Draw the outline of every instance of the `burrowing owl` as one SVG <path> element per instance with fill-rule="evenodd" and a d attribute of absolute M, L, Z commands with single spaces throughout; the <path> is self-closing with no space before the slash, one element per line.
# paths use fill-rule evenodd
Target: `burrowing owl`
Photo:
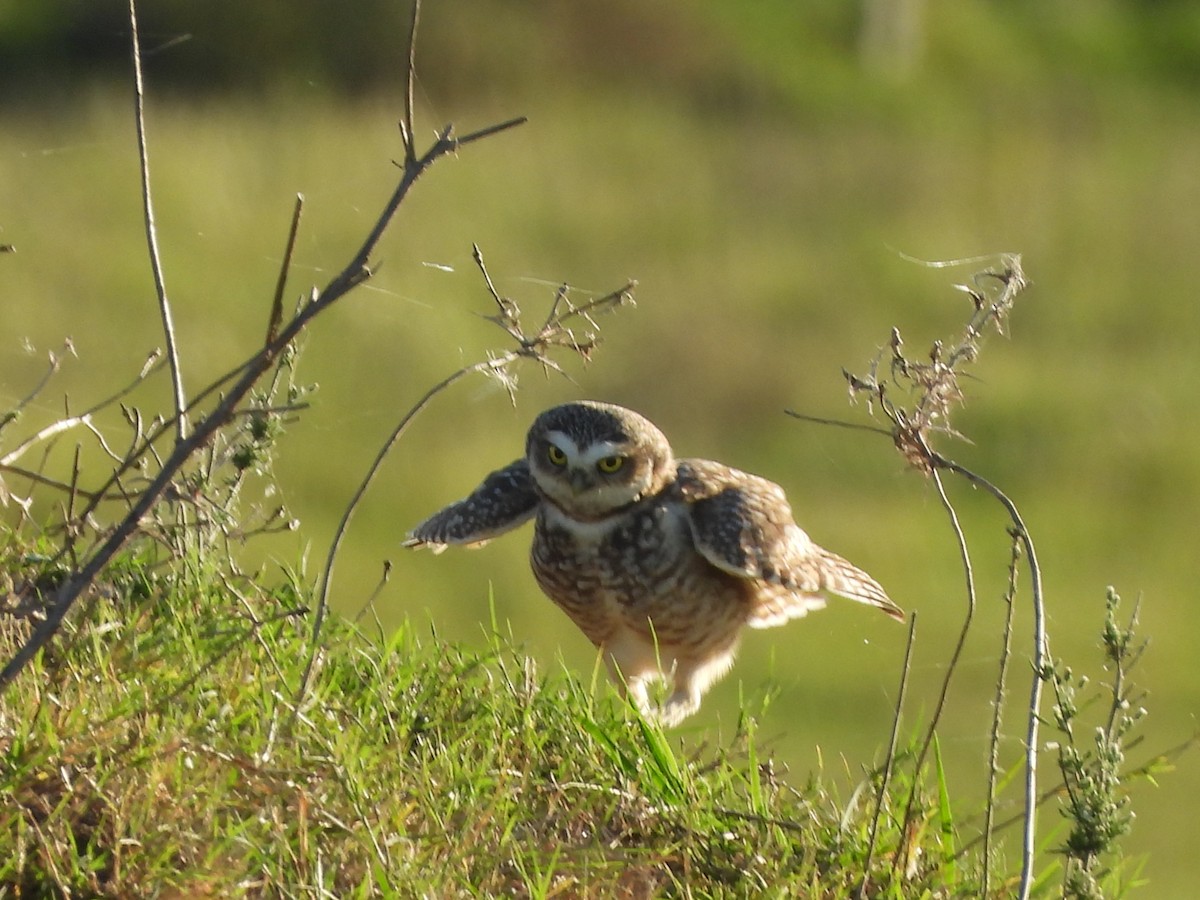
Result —
<path fill-rule="evenodd" d="M 824 606 L 823 591 L 877 607 L 900 621 L 904 615 L 871 576 L 812 542 L 796 524 L 782 488 L 770 481 L 706 459 L 675 459 L 665 435 L 642 415 L 615 405 L 586 401 L 556 406 L 539 415 L 528 432 L 524 457 L 487 476 L 474 492 L 415 527 L 405 545 L 443 550 L 448 544 L 479 546 L 535 517 L 531 563 L 541 588 L 603 653 L 612 679 L 644 712 L 671 726 L 697 710 L 703 693 L 730 668 L 743 626 L 770 628 Z M 649 708 L 647 681 L 670 679 L 672 692 L 661 709 Z"/>

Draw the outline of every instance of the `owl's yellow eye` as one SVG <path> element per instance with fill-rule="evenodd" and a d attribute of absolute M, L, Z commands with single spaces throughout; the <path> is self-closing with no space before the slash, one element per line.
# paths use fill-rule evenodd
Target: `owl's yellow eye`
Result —
<path fill-rule="evenodd" d="M 562 466 L 566 465 L 567 459 L 566 453 L 562 449 L 553 443 L 547 445 L 547 449 L 546 454 L 549 461 L 556 466 Z"/>
<path fill-rule="evenodd" d="M 597 468 L 603 473 L 609 474 L 614 473 L 621 469 L 625 462 L 625 457 L 615 455 L 602 458 L 597 462 Z"/>

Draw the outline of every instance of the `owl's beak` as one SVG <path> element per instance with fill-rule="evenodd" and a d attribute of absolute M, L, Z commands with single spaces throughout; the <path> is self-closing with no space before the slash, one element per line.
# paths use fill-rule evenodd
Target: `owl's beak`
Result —
<path fill-rule="evenodd" d="M 574 493 L 578 494 L 591 487 L 592 482 L 589 474 L 585 469 L 572 468 L 568 473 L 568 481 Z"/>

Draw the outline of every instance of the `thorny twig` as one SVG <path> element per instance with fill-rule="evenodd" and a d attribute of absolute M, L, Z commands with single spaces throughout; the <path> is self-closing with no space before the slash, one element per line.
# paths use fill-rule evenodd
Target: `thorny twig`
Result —
<path fill-rule="evenodd" d="M 499 294 L 488 272 L 479 245 L 472 245 L 472 256 L 483 277 L 489 293 L 497 307 L 497 314 L 484 317 L 498 326 L 516 342 L 515 356 L 535 360 L 546 369 L 562 373 L 563 369 L 547 354 L 556 347 L 569 349 L 587 361 L 599 342 L 598 333 L 599 327 L 592 315 L 608 312 L 633 301 L 633 293 L 637 285 L 632 279 L 616 290 L 592 299 L 578 307 L 574 306 L 569 299 L 569 287 L 564 284 L 557 289 L 550 309 L 542 325 L 533 333 L 526 332 L 521 321 L 521 310 L 514 300 Z M 576 320 L 583 320 L 588 328 L 580 339 L 573 327 Z"/>
<path fill-rule="evenodd" d="M 420 2 L 414 2 L 411 11 L 405 84 L 405 99 L 402 119 L 398 122 L 405 156 L 405 167 L 416 163 L 416 157 L 413 116 L 414 110 L 415 54 L 416 43 L 414 37 L 419 26 Z"/>

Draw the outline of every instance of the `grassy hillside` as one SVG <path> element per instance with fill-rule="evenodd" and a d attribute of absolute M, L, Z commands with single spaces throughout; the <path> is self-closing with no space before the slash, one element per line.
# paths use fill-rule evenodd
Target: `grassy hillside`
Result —
<path fill-rule="evenodd" d="M 572 3 L 572 13 L 481 3 L 488 31 L 427 10 L 418 97 L 421 134 L 452 120 L 464 129 L 527 113 L 529 126 L 464 152 L 421 183 L 382 248 L 379 274 L 307 343 L 299 377 L 321 387 L 281 440 L 275 471 L 282 497 L 303 528 L 247 548 L 245 564 L 315 572 L 336 519 L 383 436 L 429 384 L 499 345 L 469 244 L 480 243 L 499 287 L 535 314 L 566 279 L 585 297 L 638 277 L 638 308 L 604 322 L 605 343 L 590 366 L 571 365 L 574 384 L 524 371 L 515 410 L 499 386 L 479 379 L 448 392 L 405 438 L 353 523 L 332 599 L 347 614 L 361 609 L 389 559 L 393 575 L 376 602 L 386 635 L 427 620 L 456 645 L 479 647 L 490 610 L 543 671 L 590 672 L 591 649 L 539 595 L 526 568 L 523 535 L 456 559 L 399 555 L 405 529 L 518 453 L 526 425 L 543 406 L 578 395 L 635 406 L 662 425 L 681 453 L 711 456 L 781 481 L 812 536 L 872 571 L 922 621 L 909 695 L 921 715 L 932 707 L 964 610 L 956 547 L 935 494 L 879 440 L 786 419 L 783 408 L 845 418 L 843 367 L 860 370 L 897 325 L 914 348 L 955 329 L 967 302 L 948 285 L 969 275 L 917 267 L 897 251 L 931 260 L 1021 250 L 1035 286 L 1011 319 L 1011 340 L 990 339 L 958 425 L 974 443 L 945 445 L 1016 497 L 1042 552 L 1054 648 L 1069 659 L 1091 659 L 1106 583 L 1142 600 L 1143 629 L 1155 639 L 1145 667 L 1160 748 L 1191 735 L 1200 687 L 1190 662 L 1197 621 L 1191 523 L 1200 498 L 1194 390 L 1199 349 L 1193 249 L 1200 238 L 1200 125 L 1186 68 L 1164 71 L 1144 41 L 1190 33 L 1148 14 L 1136 32 L 1116 17 L 1072 20 L 1042 12 L 1058 4 L 940 4 L 928 20 L 921 65 L 898 81 L 861 66 L 854 21 L 825 3 L 803 17 L 764 3 L 762 16 Z M 359 240 L 395 179 L 399 86 L 353 96 L 331 95 L 317 76 L 230 97 L 157 91 L 151 66 L 149 131 L 164 257 L 189 388 L 203 385 L 260 341 L 294 192 L 308 197 L 292 288 L 325 281 Z M 70 334 L 77 354 L 23 420 L 31 428 L 121 386 L 160 340 L 143 245 L 127 93 L 100 81 L 70 97 L 6 96 L 0 135 L 0 241 L 18 249 L 0 257 L 9 344 L 0 355 L 0 406 L 9 407 L 40 378 L 45 352 Z M 904 640 L 903 630 L 838 606 L 791 629 L 751 635 L 740 663 L 683 733 L 696 742 L 737 731 L 745 697 L 773 697 L 761 723 L 774 759 L 800 783 L 821 761 L 843 756 L 853 774 L 836 788 L 844 798 L 885 743 Z M 954 495 L 977 555 L 983 597 L 940 737 L 945 768 L 969 808 L 978 809 L 1008 553 L 1003 519 L 974 491 Z M 1155 852 L 1146 869 L 1155 897 L 1190 891 L 1188 819 L 1174 798 L 1200 788 L 1192 765 L 1135 795 L 1139 818 L 1126 849 Z M 167 408 L 161 377 L 129 400 L 147 411 Z M 48 471 L 70 472 L 73 444 L 64 440 L 45 462 Z M 1009 762 L 1021 753 L 1016 727 L 1003 744 Z M 1021 605 L 1018 627 L 1028 654 L 1029 610 Z M 1024 693 L 1029 671 L 1015 665 L 1013 692 Z M 104 458 L 85 441 L 85 467 Z"/>
<path fill-rule="evenodd" d="M 994 844 L 988 876 L 982 876 L 985 849 L 951 791 L 936 743 L 923 789 L 912 795 L 912 747 L 876 766 L 841 761 L 806 773 L 789 772 L 768 750 L 759 734 L 771 702 L 750 702 L 728 730 L 685 740 L 665 735 L 598 684 L 599 664 L 586 681 L 558 666 L 545 673 L 491 623 L 471 648 L 441 640 L 433 628 L 406 623 L 386 634 L 375 617 L 372 635 L 336 618 L 326 627 L 310 678 L 312 597 L 293 581 L 269 591 L 218 554 L 173 560 L 147 533 L 116 561 L 52 648 L 6 688 L 0 706 L 0 896 L 336 897 L 652 897 L 802 896 L 811 898 L 1012 896 L 1016 875 Z M 7 532 L 0 563 L 6 599 L 0 622 L 0 653 L 12 656 L 69 570 Z M 1108 807 L 1078 798 L 1102 819 L 1073 814 L 1067 842 L 1107 855 L 1129 812 L 1122 799 Z M 1104 875 L 1107 862 L 1075 897 L 1116 896 L 1128 875 Z M 1050 896 L 1060 880 L 1060 864 L 1049 856 L 1040 866 L 1036 896 Z"/>
<path fill-rule="evenodd" d="M 0 719 L 0 896 L 329 897 L 401 896 L 607 897 L 787 895 L 853 897 L 866 867 L 878 771 L 850 769 L 857 789 L 841 797 L 819 771 L 792 781 L 759 746 L 756 721 L 748 712 L 727 735 L 680 744 L 558 666 L 544 673 L 497 632 L 482 633 L 472 649 L 446 642 L 415 623 L 370 637 L 346 622 L 331 622 L 311 689 L 296 696 L 308 654 L 307 596 L 289 589 L 264 592 L 252 581 L 199 565 L 164 568 L 145 557 L 144 550 L 115 564 L 102 593 L 53 650 L 4 694 Z M 869 894 L 892 880 L 890 855 L 902 846 L 906 890 L 975 897 L 977 858 L 954 858 L 949 808 L 923 807 L 915 834 L 902 838 L 890 820 L 905 798 L 898 791 L 879 827 Z M 7 541 L 4 561 L 9 598 L 36 607 L 28 550 Z M 9 609 L 0 646 L 7 657 L 25 629 Z M 43 569 L 35 587 L 48 587 L 57 574 Z"/>

